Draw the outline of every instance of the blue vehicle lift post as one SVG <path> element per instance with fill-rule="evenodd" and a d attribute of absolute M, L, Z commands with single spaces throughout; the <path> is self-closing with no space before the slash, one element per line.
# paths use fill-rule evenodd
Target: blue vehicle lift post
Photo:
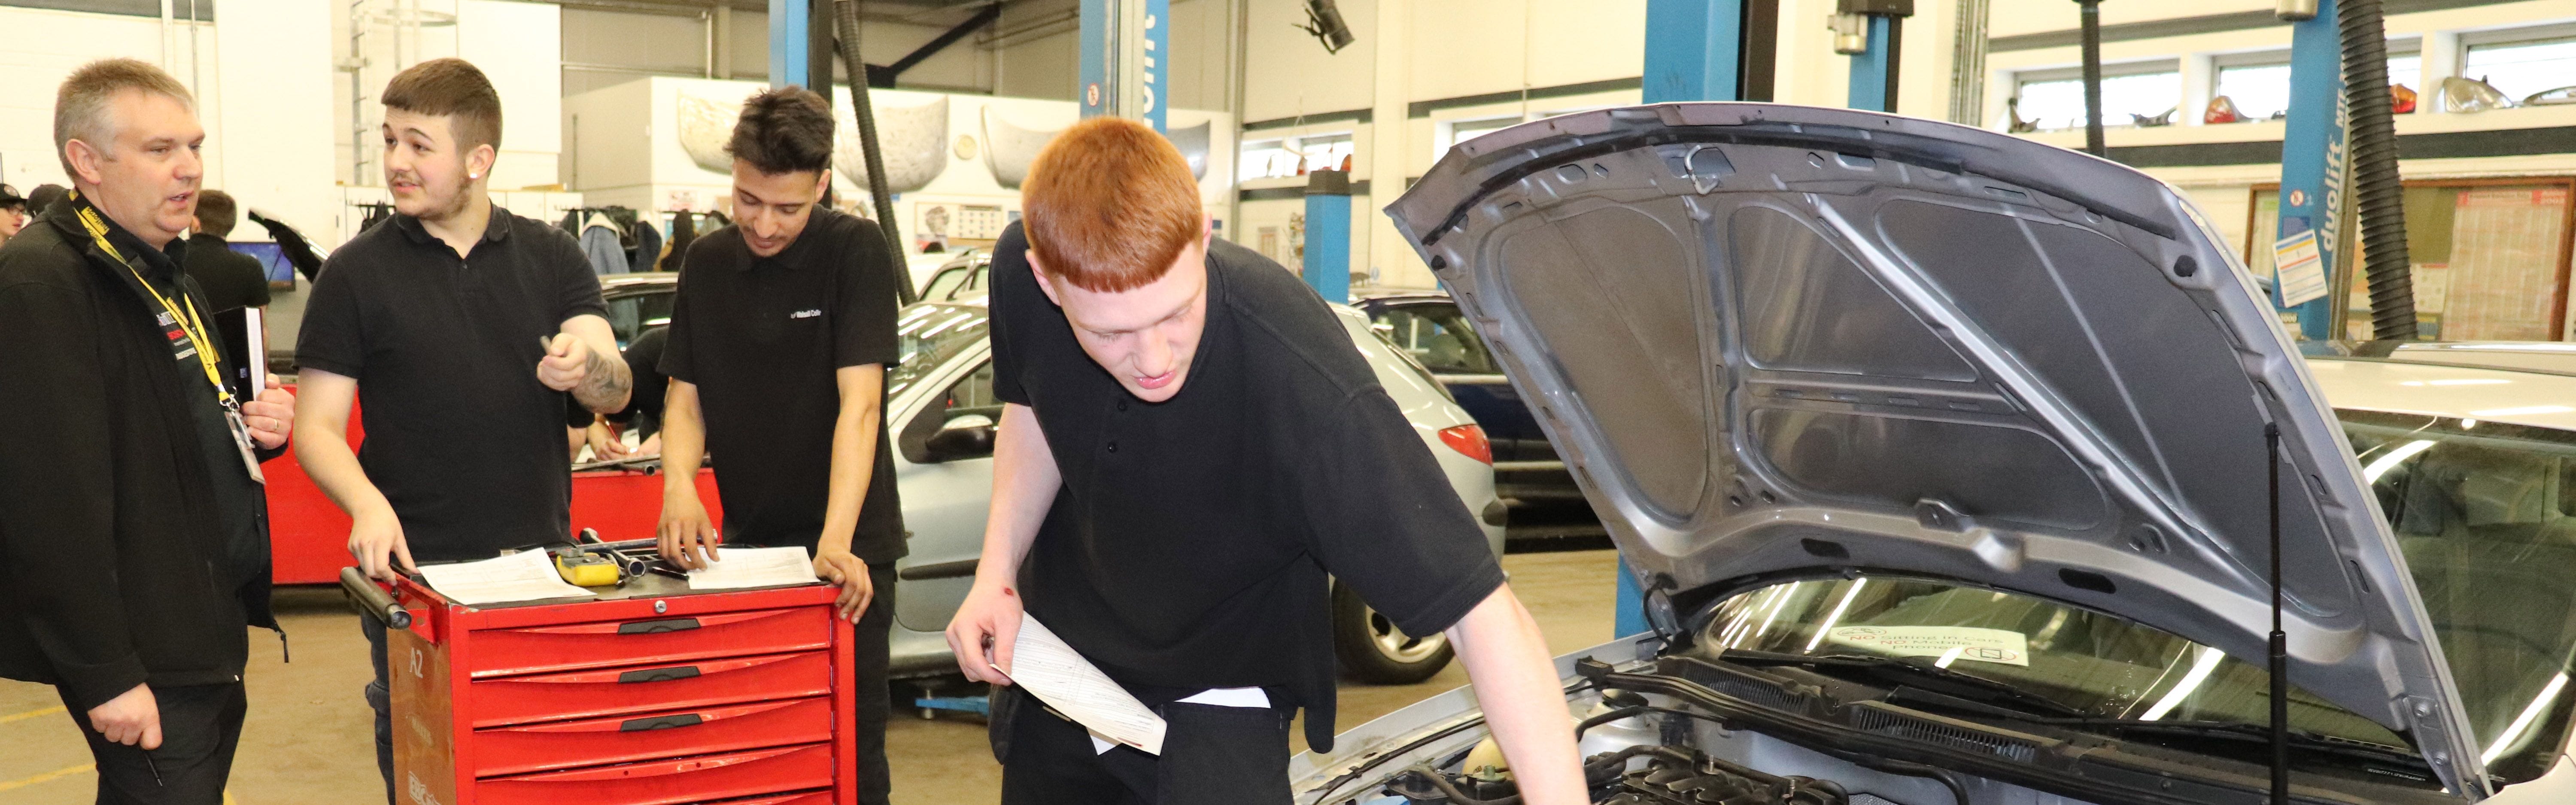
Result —
<path fill-rule="evenodd" d="M 1770 100 L 1778 7 L 1777 0 L 1648 0 L 1641 99 L 1645 103 L 1698 101 Z M 1623 637 L 1648 631 L 1642 592 L 1634 573 L 1624 559 L 1618 565 L 1615 604 L 1615 634 Z"/>

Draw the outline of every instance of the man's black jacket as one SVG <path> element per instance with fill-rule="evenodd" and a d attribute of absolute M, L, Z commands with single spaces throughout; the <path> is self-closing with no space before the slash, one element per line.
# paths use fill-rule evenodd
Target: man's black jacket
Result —
<path fill-rule="evenodd" d="M 245 626 L 275 627 L 265 570 L 238 587 L 219 581 L 236 550 L 253 550 L 264 568 L 268 545 L 227 546 L 192 408 L 206 398 L 186 387 L 152 305 L 115 273 L 126 270 L 92 243 L 69 202 L 55 205 L 0 249 L 0 389 L 13 416 L 0 431 L 0 676 L 61 686 L 77 709 L 90 709 L 142 683 L 169 686 L 237 682 L 246 658 Z M 180 281 L 202 310 L 205 303 L 191 282 Z"/>

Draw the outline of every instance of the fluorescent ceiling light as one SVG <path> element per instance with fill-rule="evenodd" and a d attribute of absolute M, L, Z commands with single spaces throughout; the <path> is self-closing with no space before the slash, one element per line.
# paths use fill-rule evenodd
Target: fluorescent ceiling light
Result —
<path fill-rule="evenodd" d="M 2509 747 L 2519 739 L 2562 691 L 2568 681 L 2567 673 L 2561 672 L 2552 679 L 2526 708 L 2482 755 L 2482 763 L 2490 765 Z"/>
<path fill-rule="evenodd" d="M 2512 381 L 2504 379 L 2463 378 L 2423 381 L 2403 381 L 2399 385 L 2414 387 L 2433 386 L 2437 387 L 2511 384 Z"/>
<path fill-rule="evenodd" d="M 1810 652 L 1816 650 L 1830 632 L 1844 615 L 1859 593 L 1866 582 L 1867 578 L 1856 578 L 1839 602 L 1822 623 L 1811 640 L 1804 650 Z"/>
<path fill-rule="evenodd" d="M 2386 473 L 2407 459 L 2437 444 L 2432 440 L 2415 440 L 2390 450 L 2364 467 L 2366 483 L 2375 483 Z"/>
<path fill-rule="evenodd" d="M 1962 655 L 1965 646 L 1955 646 L 1943 653 L 1934 663 L 1934 667 L 1946 669 Z"/>
<path fill-rule="evenodd" d="M 2159 720 L 2176 708 L 2212 674 L 2216 666 L 2225 656 L 2223 652 L 2209 646 L 2200 646 L 2193 666 L 2182 679 L 2142 716 L 2142 720 L 2151 721 Z"/>

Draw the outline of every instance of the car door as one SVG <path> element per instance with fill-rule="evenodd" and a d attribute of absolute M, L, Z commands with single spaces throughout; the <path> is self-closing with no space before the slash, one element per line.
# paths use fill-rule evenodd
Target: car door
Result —
<path fill-rule="evenodd" d="M 1544 461 L 1555 457 L 1536 421 L 1509 381 L 1497 367 L 1481 337 L 1452 302 L 1442 299 L 1397 302 L 1378 307 L 1373 317 L 1383 333 L 1434 374 L 1485 431 L 1498 461 Z"/>
<path fill-rule="evenodd" d="M 889 430 L 897 445 L 896 464 L 907 529 L 911 532 L 910 554 L 896 565 L 902 593 L 897 597 L 896 618 L 905 629 L 922 632 L 943 631 L 972 584 L 977 559 L 980 555 L 991 489 L 992 462 L 988 439 L 983 449 L 935 454 L 928 452 L 930 440 L 946 427 L 973 427 L 978 416 L 986 423 L 998 422 L 1002 408 L 992 389 L 992 367 L 987 350 L 980 349 L 959 358 L 938 380 L 945 388 Z"/>

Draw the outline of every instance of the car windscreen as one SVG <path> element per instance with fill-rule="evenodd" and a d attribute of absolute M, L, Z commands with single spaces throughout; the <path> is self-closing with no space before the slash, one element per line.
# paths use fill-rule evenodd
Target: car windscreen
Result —
<path fill-rule="evenodd" d="M 2260 657 L 2249 663 L 2169 633 L 2122 618 L 2010 592 L 1894 575 L 1784 582 L 1722 600 L 1701 637 L 1708 650 L 1744 649 L 1777 654 L 1905 659 L 2009 685 L 2088 717 L 2153 721 L 2269 724 L 2269 675 Z M 2316 734 L 2414 752 L 2401 737 L 2365 718 L 2294 688 L 2290 708 L 2291 726 Z M 2243 759 L 2262 763 L 2261 747 L 2253 747 Z"/>
<path fill-rule="evenodd" d="M 974 347 L 987 337 L 988 313 L 985 308 L 975 306 L 922 303 L 904 309 L 897 322 L 900 341 L 900 362 L 886 377 L 886 392 L 889 397 L 897 395 L 954 357 Z"/>
<path fill-rule="evenodd" d="M 2486 421 L 2344 409 L 2337 414 L 2399 544 L 2433 624 L 2491 774 L 2515 781 L 2537 777 L 2555 760 L 2569 725 L 2568 669 L 2576 642 L 2576 433 Z"/>

